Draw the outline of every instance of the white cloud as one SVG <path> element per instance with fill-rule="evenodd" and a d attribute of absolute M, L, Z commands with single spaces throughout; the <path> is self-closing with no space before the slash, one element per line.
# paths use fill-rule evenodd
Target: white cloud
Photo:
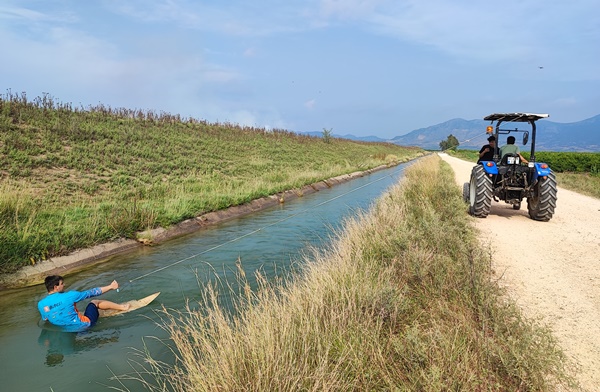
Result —
<path fill-rule="evenodd" d="M 600 41 L 600 4 L 593 0 L 581 0 L 573 2 L 558 2 L 507 0 L 500 5 L 492 2 L 478 2 L 454 0 L 395 0 L 366 1 L 356 0 L 321 0 L 322 17 L 342 19 L 349 23 L 363 24 L 376 33 L 394 37 L 403 42 L 419 45 L 425 45 L 460 59 L 489 63 L 496 61 L 529 61 L 536 62 L 545 59 L 560 63 L 571 61 L 594 53 L 595 58 L 600 60 L 597 46 Z M 584 74 L 589 78 L 598 73 L 588 68 Z"/>
<path fill-rule="evenodd" d="M 560 98 L 555 100 L 553 103 L 556 107 L 564 107 L 562 108 L 574 107 L 578 104 L 578 100 L 576 98 L 572 97 L 563 97 L 565 98 Z"/>
<path fill-rule="evenodd" d="M 218 2 L 214 5 L 208 5 L 204 3 L 185 0 L 168 0 L 148 2 L 144 0 L 108 0 L 104 2 L 114 12 L 147 22 L 172 23 L 190 29 L 215 32 L 235 36 L 265 36 L 285 32 L 306 30 L 306 20 L 298 20 L 302 12 L 298 11 L 298 4 L 273 1 L 271 5 L 269 1 L 255 2 L 238 1 L 228 2 Z"/>
<path fill-rule="evenodd" d="M 243 54 L 245 58 L 246 57 L 252 57 L 256 56 L 257 51 L 256 48 L 250 47 L 245 50 Z"/>
<path fill-rule="evenodd" d="M 39 12 L 24 8 L 10 7 L 4 7 L 0 7 L 0 19 L 11 20 L 19 20 L 38 21 L 47 19 L 46 15 L 40 12 Z"/>
<path fill-rule="evenodd" d="M 69 11 L 65 11 L 60 13 L 48 13 L 18 6 L 12 6 L 9 4 L 0 5 L 0 20 L 6 20 L 13 23 L 35 24 L 45 22 L 61 22 L 66 23 L 75 21 L 77 18 L 75 14 Z"/>
<path fill-rule="evenodd" d="M 312 110 L 314 109 L 316 104 L 316 100 L 314 99 L 312 99 L 305 102 L 304 105 L 307 109 Z"/>
<path fill-rule="evenodd" d="M 380 5 L 389 2 L 385 0 L 321 0 L 319 5 L 320 13 L 324 18 L 331 17 L 346 19 L 359 19 L 374 12 L 378 7 Z"/>

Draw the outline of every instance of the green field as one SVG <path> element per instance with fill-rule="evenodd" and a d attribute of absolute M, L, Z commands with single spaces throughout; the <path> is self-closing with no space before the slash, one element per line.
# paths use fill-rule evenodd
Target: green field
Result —
<path fill-rule="evenodd" d="M 0 272 L 11 272 L 25 265 L 119 238 L 135 238 L 137 232 L 151 228 L 167 227 L 189 218 L 340 175 L 409 160 L 425 153 L 421 150 L 384 143 L 364 143 L 328 137 L 320 138 L 299 135 L 283 130 L 272 130 L 244 127 L 233 124 L 214 124 L 169 114 L 99 106 L 79 109 L 56 101 L 48 95 L 31 100 L 23 94 L 3 96 L 0 100 L 0 266 Z"/>

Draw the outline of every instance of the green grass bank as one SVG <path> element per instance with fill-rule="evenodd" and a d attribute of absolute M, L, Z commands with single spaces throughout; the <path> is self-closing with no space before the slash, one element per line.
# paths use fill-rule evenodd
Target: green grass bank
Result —
<path fill-rule="evenodd" d="M 24 94 L 9 94 L 0 97 L 0 273 L 12 272 L 25 265 L 120 238 L 135 238 L 137 232 L 158 227 L 168 227 L 186 219 L 345 174 L 409 160 L 421 155 L 424 151 L 385 143 L 363 143 L 340 139 L 307 137 L 283 130 L 258 129 L 229 124 L 215 124 L 165 113 L 99 106 L 84 108 L 77 108 L 46 95 L 31 100 Z"/>
<path fill-rule="evenodd" d="M 493 275 L 489 250 L 481 249 L 450 167 L 434 155 L 420 160 L 408 169 L 404 180 L 374 203 L 370 209 L 347 221 L 328 247 L 307 256 L 301 272 L 274 282 L 263 277 L 259 290 L 251 291 L 240 273 L 238 282 L 215 282 L 204 289 L 203 303 L 181 311 L 164 310 L 161 325 L 173 338 L 168 343 L 176 358 L 174 366 L 153 360 L 151 352 L 141 353 L 139 378 L 149 390 L 202 391 L 556 391 L 572 383 L 569 365 L 548 329 L 524 317 L 498 286 Z M 238 298 L 233 313 L 220 305 L 219 293 L 228 290 Z"/>

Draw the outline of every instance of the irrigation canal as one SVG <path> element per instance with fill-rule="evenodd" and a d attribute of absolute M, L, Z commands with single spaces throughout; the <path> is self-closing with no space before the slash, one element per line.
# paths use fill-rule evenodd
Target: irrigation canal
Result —
<path fill-rule="evenodd" d="M 390 186 L 398 182 L 409 163 L 373 173 L 247 216 L 231 220 L 155 247 L 146 247 L 113 258 L 109 261 L 65 277 L 65 290 L 81 290 L 106 285 L 115 279 L 121 284 L 120 292 L 112 291 L 100 297 L 117 302 L 140 298 L 158 291 L 160 295 L 151 305 L 126 315 L 103 318 L 90 330 L 78 333 L 66 333 L 41 323 L 36 303 L 46 295 L 43 285 L 0 292 L 0 389 L 4 391 L 108 391 L 110 387 L 133 391 L 145 390 L 138 381 L 125 381 L 123 385 L 112 376 L 134 373 L 135 362 L 143 361 L 137 354 L 147 348 L 155 359 L 172 361 L 172 355 L 164 342 L 169 336 L 156 324 L 161 320 L 155 311 L 163 306 L 170 309 L 184 309 L 187 303 L 199 303 L 202 285 L 209 279 L 235 283 L 236 263 L 240 262 L 249 279 L 258 268 L 269 278 L 280 276 L 302 261 L 301 256 L 308 246 L 323 246 L 329 241 L 334 230 L 340 227 L 344 218 L 366 209 Z M 85 302 L 77 307 L 85 310 Z"/>

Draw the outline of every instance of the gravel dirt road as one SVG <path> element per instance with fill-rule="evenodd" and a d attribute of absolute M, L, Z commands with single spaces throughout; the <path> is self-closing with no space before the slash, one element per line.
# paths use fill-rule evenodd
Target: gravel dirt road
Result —
<path fill-rule="evenodd" d="M 538 222 L 529 218 L 525 201 L 520 211 L 513 210 L 511 205 L 501 202 L 492 202 L 491 212 L 486 219 L 473 218 L 474 225 L 480 230 L 482 243 L 492 249 L 494 270 L 501 284 L 507 288 L 510 295 L 530 318 L 539 318 L 552 329 L 564 351 L 579 367 L 578 379 L 585 391 L 600 391 L 600 200 L 560 188 L 559 182 L 557 206 L 553 218 L 548 222 Z M 469 181 L 471 170 L 475 164 L 441 153 L 440 157 L 450 164 L 455 173 L 457 183 L 462 188 L 462 184 Z"/>

